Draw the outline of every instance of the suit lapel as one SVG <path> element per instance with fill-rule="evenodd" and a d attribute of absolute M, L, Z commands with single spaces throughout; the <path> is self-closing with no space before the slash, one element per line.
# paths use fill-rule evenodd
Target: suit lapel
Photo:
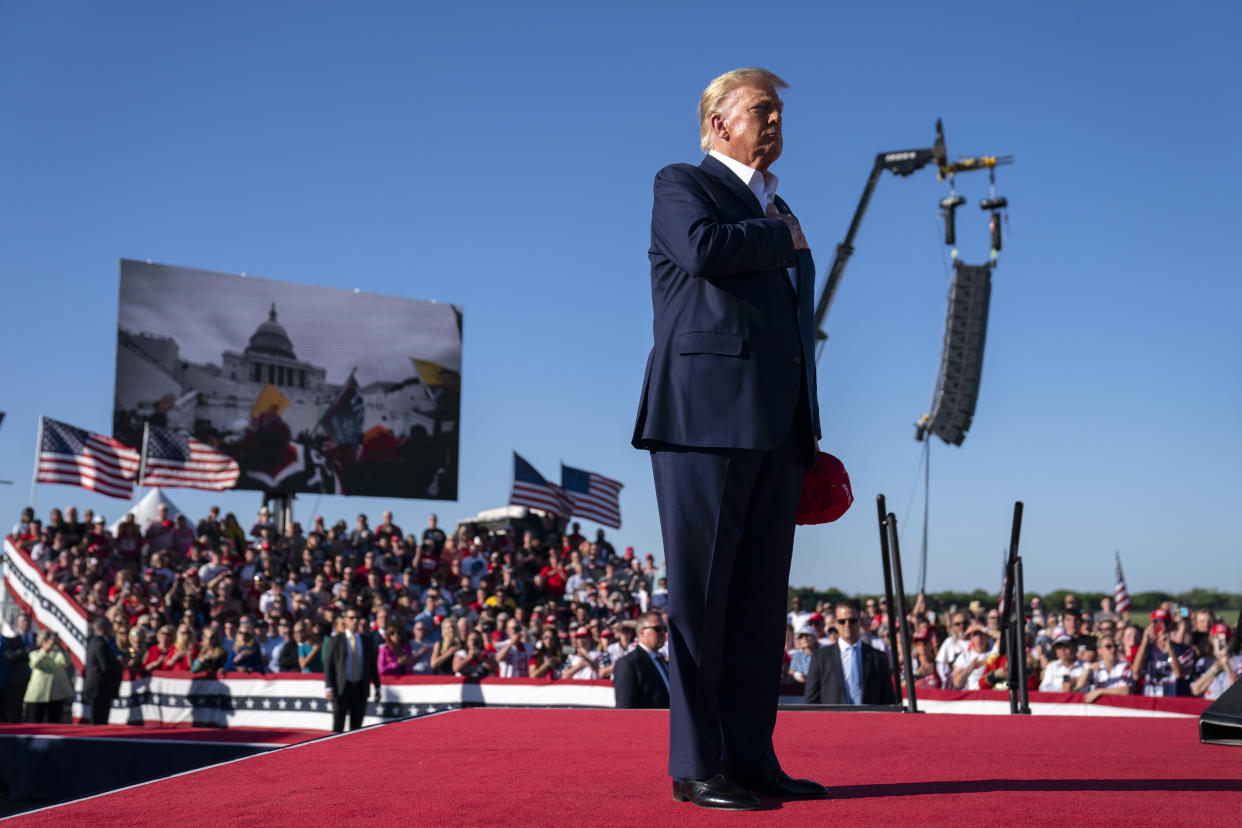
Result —
<path fill-rule="evenodd" d="M 754 218 L 762 218 L 764 214 L 762 206 L 752 191 L 742 182 L 740 178 L 721 162 L 709 155 L 704 158 L 700 166 L 704 171 L 718 179 L 746 206 Z"/>

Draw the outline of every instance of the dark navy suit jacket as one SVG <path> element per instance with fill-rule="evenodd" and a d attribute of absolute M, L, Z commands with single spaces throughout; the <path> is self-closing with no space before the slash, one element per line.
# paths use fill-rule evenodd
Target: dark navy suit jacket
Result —
<path fill-rule="evenodd" d="M 805 702 L 809 704 L 848 704 L 839 645 L 834 643 L 817 648 L 812 657 L 812 662 L 807 674 Z M 862 674 L 861 678 L 862 704 L 895 704 L 896 700 L 886 654 L 862 642 L 861 649 Z"/>
<path fill-rule="evenodd" d="M 616 708 L 669 708 L 669 694 L 667 686 L 651 656 L 640 647 L 636 648 L 617 661 L 613 674 Z"/>
<path fill-rule="evenodd" d="M 650 252 L 654 314 L 654 345 L 647 363 L 642 394 L 632 441 L 636 448 L 652 448 L 664 444 L 701 448 L 772 449 L 790 434 L 803 378 L 806 382 L 809 420 L 816 439 L 820 434 L 810 309 L 813 299 L 814 265 L 807 250 L 795 251 L 788 228 L 781 219 L 765 217 L 757 198 L 727 166 L 708 155 L 699 166 L 675 164 L 660 170 L 655 181 Z M 806 293 L 800 309 L 786 268 L 796 268 Z M 806 454 L 814 447 L 798 446 Z"/>

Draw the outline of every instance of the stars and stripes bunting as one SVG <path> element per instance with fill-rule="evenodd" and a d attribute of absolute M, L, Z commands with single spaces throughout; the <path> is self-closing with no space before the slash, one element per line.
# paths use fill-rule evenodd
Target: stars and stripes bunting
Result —
<path fill-rule="evenodd" d="M 572 515 L 594 521 L 602 525 L 618 530 L 621 526 L 619 494 L 624 484 L 599 474 L 567 466 L 562 463 L 562 487 L 573 503 Z"/>
<path fill-rule="evenodd" d="M 566 519 L 572 514 L 573 502 L 561 487 L 550 483 L 538 473 L 530 463 L 514 452 L 514 470 L 513 485 L 509 501 L 513 505 L 520 505 L 553 513 L 562 519 Z"/>
<path fill-rule="evenodd" d="M 86 431 L 52 419 L 41 417 L 36 476 L 36 482 L 75 485 L 112 497 L 127 499 L 132 497 L 134 483 L 140 467 L 139 451 L 110 437 Z"/>
<path fill-rule="evenodd" d="M 1120 560 L 1119 549 L 1115 553 L 1115 578 L 1116 582 L 1114 592 L 1114 610 L 1119 613 L 1129 610 L 1131 603 Z"/>
<path fill-rule="evenodd" d="M 240 467 L 236 460 L 204 443 L 175 430 L 148 424 L 145 434 L 141 485 L 190 488 L 220 491 L 232 489 L 236 485 L 240 472 Z"/>

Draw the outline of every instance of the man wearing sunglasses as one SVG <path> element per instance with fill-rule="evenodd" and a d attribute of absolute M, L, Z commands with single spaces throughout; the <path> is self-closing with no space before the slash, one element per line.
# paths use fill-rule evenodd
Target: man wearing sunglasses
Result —
<path fill-rule="evenodd" d="M 936 668 L 942 682 L 941 687 L 952 687 L 952 680 L 953 666 L 959 656 L 970 647 L 970 642 L 966 635 L 966 631 L 968 624 L 967 616 L 964 612 L 958 611 L 951 616 L 949 630 L 950 634 L 940 646 L 936 659 Z"/>
<path fill-rule="evenodd" d="M 648 612 L 641 616 L 638 623 L 637 646 L 616 663 L 613 673 L 616 708 L 669 708 L 669 675 L 667 662 L 659 651 L 665 641 L 667 630 L 660 613 Z"/>
<path fill-rule="evenodd" d="M 818 648 L 814 653 L 806 682 L 805 701 L 809 704 L 895 704 L 895 696 L 891 673 L 884 653 L 862 641 L 861 614 L 855 602 L 837 604 L 835 624 L 838 631 L 837 645 Z"/>
<path fill-rule="evenodd" d="M 331 649 L 325 665 L 326 699 L 333 704 L 333 732 L 343 732 L 346 713 L 349 717 L 351 730 L 361 727 L 366 711 L 368 684 L 374 685 L 374 697 L 377 702 L 380 697 L 380 681 L 377 658 L 378 650 L 374 637 L 362 632 L 358 610 L 351 607 L 343 613 L 345 630 L 333 637 Z"/>

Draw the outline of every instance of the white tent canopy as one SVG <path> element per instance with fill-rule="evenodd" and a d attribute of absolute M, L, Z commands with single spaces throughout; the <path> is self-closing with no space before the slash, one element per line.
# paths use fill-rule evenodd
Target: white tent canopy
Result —
<path fill-rule="evenodd" d="M 145 528 L 148 522 L 158 516 L 157 509 L 161 504 L 167 506 L 169 518 L 175 520 L 176 516 L 183 513 L 158 487 L 150 490 L 145 495 L 122 512 L 120 519 L 110 525 L 109 529 L 113 536 L 117 533 L 119 526 L 128 514 L 134 514 L 136 522 L 140 528 Z"/>

